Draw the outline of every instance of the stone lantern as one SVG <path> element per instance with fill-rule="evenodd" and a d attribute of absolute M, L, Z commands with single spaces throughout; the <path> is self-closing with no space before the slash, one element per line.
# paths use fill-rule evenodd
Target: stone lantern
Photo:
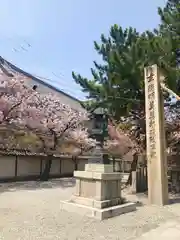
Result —
<path fill-rule="evenodd" d="M 108 116 L 103 109 L 96 109 L 91 115 L 91 121 L 93 121 L 93 126 L 90 132 L 90 136 L 97 140 L 97 145 L 94 151 L 88 160 L 88 164 L 85 165 L 85 171 L 74 171 L 74 175 L 76 182 L 75 193 L 69 201 L 62 202 L 62 208 L 66 210 L 71 211 L 101 220 L 122 214 L 128 212 L 135 210 L 136 206 L 134 203 L 123 203 L 121 195 L 121 182 L 122 174 L 113 171 L 113 165 L 109 164 L 108 154 L 104 152 L 103 147 L 104 141 L 108 135 L 107 130 Z"/>

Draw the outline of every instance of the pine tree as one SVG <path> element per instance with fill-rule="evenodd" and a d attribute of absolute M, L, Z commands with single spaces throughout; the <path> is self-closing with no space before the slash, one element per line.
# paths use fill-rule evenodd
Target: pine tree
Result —
<path fill-rule="evenodd" d="M 108 109 L 110 114 L 117 118 L 129 112 L 129 110 L 140 108 L 144 105 L 144 90 L 143 69 L 146 62 L 146 56 L 144 48 L 142 46 L 144 43 L 144 47 L 148 46 L 145 40 L 146 40 L 145 36 L 141 36 L 135 29 L 131 28 L 123 30 L 121 26 L 115 25 L 110 28 L 110 37 L 105 37 L 102 33 L 101 38 L 101 43 L 94 42 L 95 49 L 102 58 L 103 64 L 94 63 L 94 69 L 91 69 L 93 79 L 89 80 L 81 76 L 74 73 L 72 74 L 74 79 L 82 88 L 84 92 L 88 93 L 88 97 L 91 101 L 86 102 L 86 106 L 92 108 L 98 106 L 100 106 Z"/>
<path fill-rule="evenodd" d="M 101 43 L 94 42 L 95 49 L 102 58 L 102 63 L 100 64 L 94 61 L 94 68 L 91 69 L 92 75 L 92 80 L 88 80 L 80 75 L 76 75 L 73 71 L 73 77 L 77 83 L 81 86 L 83 91 L 87 93 L 90 100 L 84 103 L 87 108 L 90 109 L 101 106 L 108 109 L 110 114 L 118 118 L 132 110 L 132 111 L 141 109 L 144 104 L 144 93 L 143 68 L 147 65 L 156 64 L 159 66 L 166 77 L 166 82 L 169 88 L 180 94 L 180 71 L 177 67 L 180 53 L 180 23 L 179 4 L 180 0 L 169 0 L 164 8 L 159 8 L 158 12 L 161 18 L 161 23 L 159 27 L 152 32 L 148 31 L 142 34 L 140 34 L 134 29 L 130 27 L 124 30 L 117 25 L 112 26 L 108 38 L 101 34 Z"/>
<path fill-rule="evenodd" d="M 161 42 L 160 47 L 165 53 L 161 59 L 162 59 L 162 63 L 167 79 L 168 84 L 172 89 L 178 93 L 180 93 L 180 69 L 179 71 L 180 63 L 180 0 L 168 0 L 165 7 L 163 8 L 158 8 L 158 12 L 160 16 L 161 20 L 160 28 L 159 30 L 159 34 L 161 38 Z M 164 45 L 163 47 L 162 43 L 163 41 Z"/>

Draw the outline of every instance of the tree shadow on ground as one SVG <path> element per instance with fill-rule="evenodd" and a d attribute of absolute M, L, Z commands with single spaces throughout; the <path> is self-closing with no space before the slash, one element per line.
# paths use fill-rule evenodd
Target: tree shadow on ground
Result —
<path fill-rule="evenodd" d="M 40 181 L 31 181 L 19 182 L 5 183 L 1 183 L 0 186 L 0 193 L 7 192 L 19 191 L 24 190 L 35 190 L 46 189 L 63 188 L 73 188 L 75 185 L 75 179 L 73 178 L 63 178 L 59 179 L 55 179 L 44 182 Z"/>

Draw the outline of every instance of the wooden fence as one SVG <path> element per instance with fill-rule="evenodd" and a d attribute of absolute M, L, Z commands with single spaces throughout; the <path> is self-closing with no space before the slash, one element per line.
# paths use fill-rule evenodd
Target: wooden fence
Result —
<path fill-rule="evenodd" d="M 142 161 L 142 156 L 140 156 L 140 160 L 137 167 L 136 171 L 133 171 L 132 174 L 130 183 L 132 187 L 132 191 L 138 193 L 146 192 L 148 189 L 148 173 L 147 168 L 146 161 Z M 180 156 L 178 155 L 170 155 L 167 157 L 168 165 L 168 184 L 169 192 L 173 192 L 178 193 L 180 192 Z M 114 159 L 113 164 L 114 165 L 118 164 L 119 167 L 114 167 L 114 171 L 129 173 L 130 171 L 131 166 L 131 162 L 130 161 L 122 160 L 118 160 Z"/>
<path fill-rule="evenodd" d="M 147 174 L 147 168 L 146 164 L 141 164 L 140 166 L 139 162 L 136 169 L 136 171 L 133 171 L 130 177 L 130 183 L 132 187 L 134 194 L 135 192 L 139 193 L 147 191 L 148 187 Z M 121 172 L 125 174 L 126 174 L 130 173 L 131 167 L 131 163 L 133 162 L 129 160 L 119 159 L 113 159 L 113 164 L 115 173 L 116 172 Z M 142 162 L 142 157 L 140 157 L 141 159 Z"/>

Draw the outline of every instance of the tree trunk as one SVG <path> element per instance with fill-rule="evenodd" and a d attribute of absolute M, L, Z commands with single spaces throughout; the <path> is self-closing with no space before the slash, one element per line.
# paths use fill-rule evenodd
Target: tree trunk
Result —
<path fill-rule="evenodd" d="M 77 156 L 72 156 L 72 160 L 74 163 L 74 170 L 77 171 L 78 169 L 78 165 Z"/>
<path fill-rule="evenodd" d="M 40 177 L 40 181 L 48 181 L 49 180 L 50 172 L 52 164 L 52 155 L 48 155 L 50 156 L 47 156 L 45 163 L 45 167 L 43 172 L 42 172 Z"/>
<path fill-rule="evenodd" d="M 104 153 L 103 156 L 103 164 L 107 165 L 111 164 L 110 163 L 109 155 L 106 153 Z"/>
<path fill-rule="evenodd" d="M 114 160 L 116 160 L 114 156 L 112 157 L 113 163 L 113 172 L 116 172 L 116 165 L 115 167 L 116 161 Z"/>

